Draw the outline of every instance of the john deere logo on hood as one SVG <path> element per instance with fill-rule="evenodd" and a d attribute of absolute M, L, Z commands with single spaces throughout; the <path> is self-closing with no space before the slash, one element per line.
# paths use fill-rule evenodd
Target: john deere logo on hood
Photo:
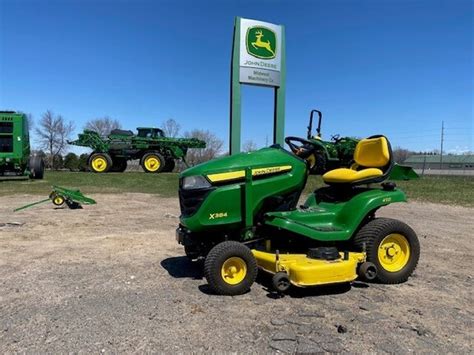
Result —
<path fill-rule="evenodd" d="M 263 59 L 271 59 L 275 58 L 276 54 L 276 37 L 275 32 L 267 28 L 259 26 L 255 26 L 250 28 L 247 30 L 246 41 L 247 52 L 251 55 L 258 58 Z"/>

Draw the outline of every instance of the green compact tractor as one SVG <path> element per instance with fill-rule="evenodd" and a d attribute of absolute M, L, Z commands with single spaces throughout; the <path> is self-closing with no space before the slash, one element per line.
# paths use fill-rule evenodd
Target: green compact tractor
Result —
<path fill-rule="evenodd" d="M 210 161 L 188 169 L 180 174 L 179 193 L 181 213 L 179 226 L 176 232 L 177 241 L 184 246 L 186 255 L 191 259 L 204 258 L 204 273 L 210 287 L 216 294 L 235 295 L 248 291 L 256 278 L 257 267 L 273 275 L 273 286 L 282 293 L 292 285 L 301 287 L 350 282 L 358 278 L 390 284 L 405 282 L 418 264 L 420 248 L 417 236 L 409 226 L 399 220 L 375 217 L 377 210 L 392 203 L 406 201 L 406 196 L 394 183 L 387 180 L 394 165 L 389 141 L 383 136 L 373 136 L 359 141 L 355 147 L 352 167 L 334 169 L 322 175 L 326 185 L 309 194 L 304 205 L 297 207 L 309 173 L 309 159 L 320 147 L 308 139 L 292 137 L 284 139 L 291 149 L 291 153 L 276 145 L 249 153 L 243 153 Z"/>
<path fill-rule="evenodd" d="M 358 141 L 357 139 L 349 137 L 341 137 L 338 135 L 334 135 L 331 137 L 331 141 L 323 141 L 321 132 L 322 114 L 320 110 L 312 110 L 310 116 L 307 135 L 307 139 L 314 148 L 314 154 L 307 159 L 310 165 L 310 172 L 313 174 L 321 175 L 330 170 L 342 167 L 349 167 L 353 161 L 353 154 Z M 316 129 L 317 134 L 313 135 L 312 131 L 314 114 L 318 113 L 318 125 Z"/>
<path fill-rule="evenodd" d="M 13 111 L 0 111 L 0 179 L 42 179 L 44 175 L 44 163 L 40 156 L 31 155 L 29 138 L 28 121 L 26 115 L 22 113 L 17 113 Z"/>
<path fill-rule="evenodd" d="M 307 134 L 307 139 L 310 143 L 314 148 L 314 154 L 308 157 L 309 169 L 311 174 L 320 175 L 337 168 L 349 168 L 354 162 L 353 155 L 359 140 L 352 137 L 341 137 L 337 134 L 332 136 L 330 141 L 323 141 L 321 132 L 322 114 L 320 110 L 312 110 L 310 116 Z M 393 164 L 389 178 L 392 180 L 410 180 L 420 178 L 411 167 L 398 164 Z M 312 129 L 313 125 L 313 117 L 316 112 L 318 115 L 318 125 L 316 129 L 316 135 L 313 135 Z"/>
<path fill-rule="evenodd" d="M 122 172 L 126 170 L 128 160 L 140 160 L 140 164 L 145 172 L 151 173 L 170 172 L 175 168 L 175 159 L 185 159 L 188 148 L 205 148 L 205 142 L 195 138 L 172 138 L 166 137 L 161 129 L 157 128 L 143 128 L 139 127 L 135 136 L 132 131 L 118 130 L 114 130 L 106 137 L 102 137 L 97 133 L 93 131 L 87 130 L 80 134 L 77 140 L 68 143 L 73 145 L 87 147 L 91 148 L 93 151 L 89 158 L 88 163 L 90 170 L 97 173 L 116 172 Z"/>

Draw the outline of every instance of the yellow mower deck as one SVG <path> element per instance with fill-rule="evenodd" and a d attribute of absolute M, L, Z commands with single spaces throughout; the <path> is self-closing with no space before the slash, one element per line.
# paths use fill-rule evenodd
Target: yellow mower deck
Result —
<path fill-rule="evenodd" d="M 352 252 L 348 253 L 348 258 L 344 261 L 344 253 L 340 253 L 341 258 L 337 260 L 324 260 L 308 258 L 305 254 L 279 254 L 278 256 L 274 253 L 252 250 L 252 252 L 257 261 L 258 266 L 262 269 L 273 274 L 282 271 L 287 273 L 291 284 L 301 287 L 314 286 L 327 284 L 349 282 L 354 281 L 357 277 L 357 266 L 361 263 L 365 262 L 366 257 L 365 253 Z"/>

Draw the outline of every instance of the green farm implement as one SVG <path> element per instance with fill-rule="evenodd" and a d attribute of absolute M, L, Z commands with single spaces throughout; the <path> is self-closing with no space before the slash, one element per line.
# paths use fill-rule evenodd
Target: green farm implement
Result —
<path fill-rule="evenodd" d="M 31 155 L 29 137 L 28 121 L 26 115 L 21 113 L 17 113 L 13 111 L 0 111 L 0 180 L 21 179 L 42 179 L 44 174 L 44 162 L 39 156 Z"/>
<path fill-rule="evenodd" d="M 148 128 L 138 127 L 136 136 L 132 131 L 118 130 L 113 130 L 106 138 L 93 131 L 87 130 L 80 134 L 77 140 L 69 142 L 69 144 L 91 148 L 93 151 L 89 157 L 88 164 L 90 170 L 97 173 L 116 172 L 122 172 L 126 170 L 128 160 L 139 160 L 144 171 L 150 173 L 170 172 L 175 168 L 175 159 L 184 159 L 189 148 L 205 148 L 205 142 L 195 138 L 174 138 L 166 137 L 161 129 L 157 128 Z"/>
<path fill-rule="evenodd" d="M 290 148 L 291 153 L 276 145 L 249 153 L 243 153 L 217 159 L 189 168 L 180 174 L 179 193 L 181 213 L 179 226 L 176 233 L 177 241 L 184 246 L 185 253 L 191 259 L 204 258 L 204 274 L 211 289 L 218 294 L 235 295 L 247 292 L 255 280 L 258 268 L 273 275 L 273 287 L 280 292 L 285 292 L 291 285 L 301 287 L 350 282 L 358 278 L 389 284 L 401 283 L 408 279 L 418 263 L 420 248 L 416 233 L 406 224 L 395 219 L 375 217 L 379 209 L 392 203 L 406 202 L 406 195 L 388 180 L 394 165 L 390 143 L 385 136 L 373 136 L 359 141 L 354 149 L 352 166 L 328 171 L 322 177 L 326 185 L 310 193 L 303 205 L 297 206 L 306 183 L 312 157 L 322 146 L 315 141 L 291 136 L 284 139 Z"/>
<path fill-rule="evenodd" d="M 20 207 L 14 210 L 14 212 L 22 210 L 50 201 L 56 206 L 59 207 L 63 206 L 65 204 L 71 209 L 76 209 L 81 208 L 82 204 L 89 205 L 96 204 L 96 201 L 91 198 L 85 196 L 78 190 L 67 189 L 62 187 L 57 186 L 53 186 L 52 190 L 48 198 Z"/>

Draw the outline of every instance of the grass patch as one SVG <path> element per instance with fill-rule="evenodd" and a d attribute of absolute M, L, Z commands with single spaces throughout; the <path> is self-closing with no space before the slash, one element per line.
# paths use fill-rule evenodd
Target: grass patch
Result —
<path fill-rule="evenodd" d="M 474 177 L 470 176 L 424 176 L 417 180 L 401 181 L 396 181 L 397 186 L 407 194 L 408 200 L 414 200 L 426 202 L 441 203 L 474 207 Z M 321 176 L 310 176 L 305 189 L 306 194 L 324 185 Z"/>
<path fill-rule="evenodd" d="M 165 197 L 176 197 L 178 186 L 178 174 L 173 173 L 151 174 L 140 172 L 102 174 L 65 172 L 51 172 L 47 171 L 44 180 L 20 181 L 0 181 L 0 195 L 32 194 L 48 196 L 52 185 L 56 185 L 68 188 L 79 188 L 84 194 L 130 192 L 156 194 Z M 466 176 L 426 176 L 417 180 L 405 181 L 398 181 L 396 185 L 406 192 L 409 200 L 413 200 L 474 207 L 474 177 Z M 321 176 L 310 176 L 303 195 L 305 195 L 324 185 Z"/>
<path fill-rule="evenodd" d="M 34 194 L 47 196 L 51 190 L 51 185 L 56 185 L 67 188 L 78 188 L 85 194 L 130 192 L 141 193 L 158 194 L 164 197 L 172 197 L 177 196 L 178 178 L 178 174 L 172 173 L 148 174 L 141 172 L 99 174 L 76 172 L 55 172 L 47 171 L 43 180 L 7 181 L 0 181 L 0 195 L 27 194 Z"/>

